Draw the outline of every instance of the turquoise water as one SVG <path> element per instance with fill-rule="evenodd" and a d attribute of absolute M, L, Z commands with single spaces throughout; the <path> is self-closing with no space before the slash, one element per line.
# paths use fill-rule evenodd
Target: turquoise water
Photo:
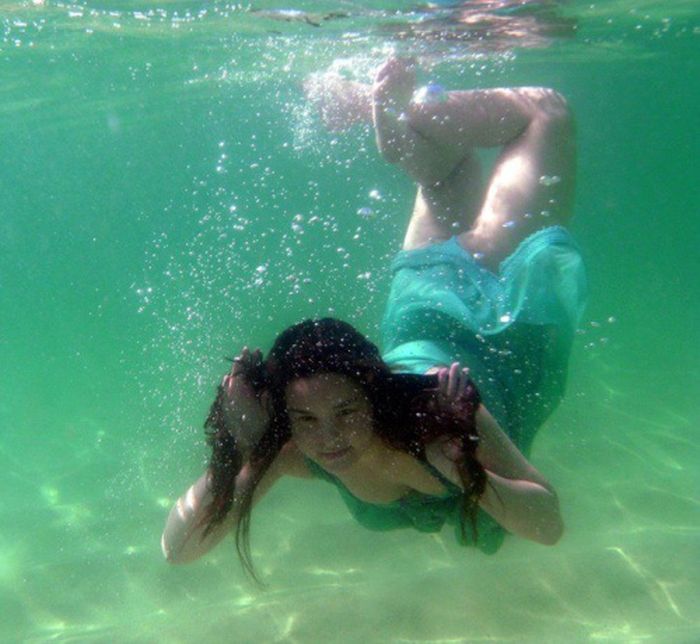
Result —
<path fill-rule="evenodd" d="M 0 583 L 0 641 L 239 642 L 588 642 L 691 642 L 700 640 L 700 448 L 697 443 L 700 348 L 698 141 L 700 137 L 700 20 L 695 2 L 544 3 L 529 11 L 493 8 L 460 29 L 443 13 L 412 12 L 401 2 L 298 3 L 316 14 L 289 21 L 281 2 L 245 4 L 90 0 L 75 2 L 4 2 L 0 15 L 0 137 L 4 159 L 0 173 Z M 591 284 L 590 301 L 574 351 L 567 399 L 537 437 L 532 458 L 560 492 L 568 533 L 554 549 L 511 539 L 494 558 L 457 547 L 449 534 L 369 533 L 352 523 L 331 487 L 285 480 L 256 509 L 252 530 L 253 555 L 268 588 L 259 590 L 242 575 L 231 541 L 190 567 L 170 567 L 161 558 L 159 538 L 168 508 L 205 466 L 202 422 L 228 355 L 245 343 L 267 347 L 278 330 L 301 317 L 334 313 L 375 337 L 388 285 L 388 259 L 398 249 L 413 197 L 411 183 L 379 160 L 367 129 L 340 136 L 322 131 L 299 88 L 305 76 L 336 63 L 362 80 L 391 50 L 418 55 L 428 76 L 450 87 L 550 84 L 568 97 L 578 117 L 580 155 L 577 207 L 572 229 L 585 251 Z"/>

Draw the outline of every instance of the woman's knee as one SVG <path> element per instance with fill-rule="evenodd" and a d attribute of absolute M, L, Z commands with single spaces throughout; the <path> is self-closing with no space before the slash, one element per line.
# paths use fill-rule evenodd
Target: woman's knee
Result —
<path fill-rule="evenodd" d="M 533 103 L 534 111 L 533 116 L 533 120 L 537 120 L 544 124 L 564 130 L 573 132 L 574 126 L 574 119 L 571 109 L 567 100 L 562 94 L 555 90 L 550 88 L 537 88 Z"/>

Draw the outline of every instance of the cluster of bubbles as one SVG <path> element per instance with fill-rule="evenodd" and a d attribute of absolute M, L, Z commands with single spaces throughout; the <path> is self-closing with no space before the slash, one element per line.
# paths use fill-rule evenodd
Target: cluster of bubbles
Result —
<path fill-rule="evenodd" d="M 377 250 L 375 234 L 386 237 L 393 224 L 394 197 L 375 187 L 339 189 L 336 181 L 326 190 L 315 177 L 294 185 L 287 176 L 289 165 L 301 155 L 319 158 L 319 171 L 345 179 L 348 171 L 366 153 L 360 145 L 353 155 L 337 154 L 332 140 L 317 138 L 312 148 L 294 149 L 294 121 L 289 131 L 275 124 L 276 143 L 259 140 L 258 129 L 246 124 L 247 137 L 216 141 L 209 172 L 193 177 L 184 199 L 175 199 L 167 208 L 165 229 L 157 232 L 146 248 L 143 280 L 132 285 L 136 308 L 151 329 L 151 341 L 144 347 L 152 372 L 142 396 L 159 401 L 155 407 L 174 440 L 189 444 L 200 431 L 201 418 L 193 416 L 193 409 L 202 414 L 202 401 L 209 401 L 226 366 L 221 357 L 235 354 L 244 344 L 265 346 L 284 325 L 308 316 L 335 314 L 353 320 L 369 308 L 380 309 L 381 287 L 375 276 L 387 278 L 389 245 Z M 166 390 L 153 390 L 153 382 L 159 378 L 169 384 Z"/>
<path fill-rule="evenodd" d="M 610 315 L 603 321 L 591 320 L 584 326 L 577 330 L 577 335 L 584 337 L 584 349 L 588 352 L 608 346 L 611 340 L 610 335 L 610 328 L 617 323 L 617 317 Z"/>

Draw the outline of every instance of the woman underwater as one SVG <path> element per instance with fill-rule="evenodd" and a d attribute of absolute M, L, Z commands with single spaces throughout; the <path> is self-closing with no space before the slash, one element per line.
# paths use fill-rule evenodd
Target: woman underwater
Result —
<path fill-rule="evenodd" d="M 390 59 L 380 69 L 372 87 L 326 75 L 311 81 L 306 89 L 329 127 L 341 128 L 371 118 L 381 156 L 405 170 L 418 184 L 418 193 L 402 249 L 392 263 L 393 282 L 382 326 L 382 352 L 347 323 L 332 319 L 307 320 L 282 332 L 264 361 L 260 351 L 243 350 L 222 382 L 205 426 L 212 453 L 209 467 L 171 510 L 161 542 L 168 562 L 189 562 L 205 554 L 233 529 L 244 566 L 252 573 L 248 537 L 251 508 L 281 477 L 323 478 L 336 486 L 355 520 L 372 530 L 412 527 L 423 532 L 437 532 L 447 523 L 455 526 L 458 541 L 492 553 L 499 548 L 505 531 L 545 544 L 556 544 L 564 530 L 556 492 L 541 473 L 526 459 L 535 433 L 563 396 L 569 352 L 585 298 L 585 273 L 578 249 L 565 227 L 573 206 L 575 147 L 572 117 L 562 96 L 546 88 L 519 88 L 447 92 L 432 84 L 415 92 L 415 67 L 410 60 Z M 490 147 L 503 148 L 484 189 L 475 150 Z"/>

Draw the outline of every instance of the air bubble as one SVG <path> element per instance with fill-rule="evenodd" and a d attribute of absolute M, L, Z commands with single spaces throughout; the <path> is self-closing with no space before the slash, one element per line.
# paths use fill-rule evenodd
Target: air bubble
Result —
<path fill-rule="evenodd" d="M 556 184 L 561 181 L 561 177 L 554 175 L 542 175 L 539 179 L 540 184 L 548 187 Z"/>
<path fill-rule="evenodd" d="M 298 214 L 293 217 L 291 227 L 292 231 L 296 234 L 303 234 L 304 230 L 302 225 L 304 218 L 302 214 Z"/>
<path fill-rule="evenodd" d="M 366 218 L 371 217 L 374 213 L 374 211 L 369 207 L 362 207 L 357 210 L 357 214 L 361 217 Z"/>

